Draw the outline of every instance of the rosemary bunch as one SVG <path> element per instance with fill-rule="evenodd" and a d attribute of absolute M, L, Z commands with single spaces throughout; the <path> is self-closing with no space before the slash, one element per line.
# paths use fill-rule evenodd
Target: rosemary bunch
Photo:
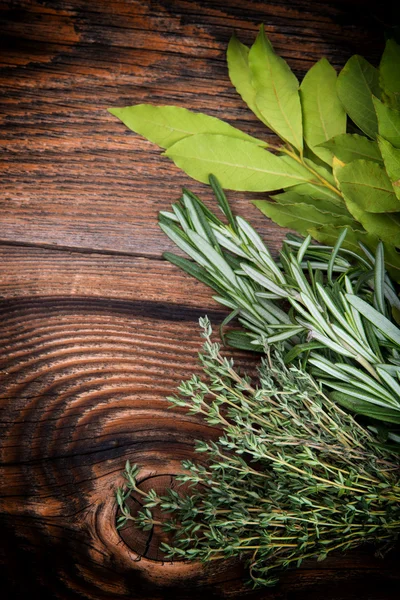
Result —
<path fill-rule="evenodd" d="M 260 369 L 258 386 L 253 386 L 249 378 L 238 374 L 231 360 L 221 356 L 219 346 L 211 342 L 211 328 L 207 319 L 203 319 L 204 352 L 199 357 L 208 380 L 204 381 L 195 376 L 179 385 L 180 395 L 169 399 L 174 405 L 187 408 L 190 413 L 203 415 L 208 423 L 221 426 L 222 434 L 217 442 L 198 442 L 196 450 L 204 457 L 202 463 L 184 461 L 185 472 L 178 479 L 193 486 L 189 494 L 182 496 L 172 489 L 162 498 L 151 490 L 144 500 L 144 508 L 136 519 L 141 527 L 151 529 L 155 523 L 151 511 L 156 505 L 173 515 L 163 527 L 174 535 L 172 544 L 162 544 L 169 557 L 206 561 L 235 556 L 246 558 L 254 584 L 271 585 L 277 581 L 277 572 L 285 567 L 299 566 L 304 559 L 313 557 L 322 560 L 332 551 L 353 548 L 365 542 L 376 542 L 382 552 L 387 550 L 397 538 L 400 528 L 400 468 L 389 450 L 378 448 L 370 434 L 349 415 L 332 403 L 312 377 L 296 366 L 287 367 L 283 362 L 281 348 L 271 354 L 268 348 Z M 116 492 L 120 509 L 119 528 L 132 518 L 125 503 L 132 490 L 137 488 L 138 469 L 126 463 L 126 486 Z"/>
<path fill-rule="evenodd" d="M 210 181 L 228 224 L 223 223 L 191 192 L 184 190 L 181 200 L 172 206 L 173 212 L 161 211 L 160 227 L 194 262 L 169 253 L 164 254 L 166 258 L 216 291 L 215 300 L 233 310 L 223 325 L 236 316 L 246 331 L 228 333 L 227 340 L 232 346 L 262 351 L 265 345 L 283 344 L 285 362 L 289 363 L 301 354 L 304 366 L 321 383 L 332 391 L 331 398 L 357 413 L 382 421 L 400 424 L 400 330 L 392 318 L 399 315 L 400 303 L 393 285 L 385 270 L 382 244 L 378 245 L 375 256 L 362 244 L 356 247 L 357 252 L 343 248 L 346 230 L 341 232 L 334 247 L 312 244 L 310 235 L 305 239 L 289 235 L 284 243 L 278 263 L 274 261 L 268 249 L 256 231 L 242 218 L 233 216 L 225 195 L 215 178 L 211 176 Z"/>

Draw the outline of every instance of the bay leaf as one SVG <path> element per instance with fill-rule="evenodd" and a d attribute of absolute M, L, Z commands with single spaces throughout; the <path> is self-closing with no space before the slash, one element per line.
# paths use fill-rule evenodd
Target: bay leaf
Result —
<path fill-rule="evenodd" d="M 332 153 L 328 148 L 320 146 L 320 144 L 346 131 L 346 114 L 337 94 L 336 87 L 337 73 L 326 58 L 321 58 L 307 73 L 300 86 L 300 95 L 303 119 L 304 139 L 312 151 L 321 159 L 328 164 L 332 164 Z"/>
<path fill-rule="evenodd" d="M 166 150 L 165 155 L 172 159 L 178 167 L 185 171 L 188 175 L 201 182 L 208 183 L 210 174 L 215 174 L 223 188 L 240 191 L 271 191 L 305 182 L 310 175 L 306 169 L 302 171 L 299 165 L 294 161 L 290 163 L 250 142 L 222 135 L 204 134 L 198 134 L 182 139 Z"/>
<path fill-rule="evenodd" d="M 354 55 L 347 62 L 338 76 L 337 85 L 337 89 L 338 95 L 348 115 L 360 129 L 370 137 L 375 138 L 378 131 L 378 124 L 372 98 L 373 95 L 380 98 L 379 73 L 367 60 L 360 56 Z"/>
<path fill-rule="evenodd" d="M 256 92 L 255 100 L 257 108 L 261 114 L 265 123 L 283 139 L 301 152 L 303 145 L 302 119 L 298 80 L 293 73 L 284 59 L 275 54 L 271 44 L 265 34 L 264 27 L 260 26 L 260 31 L 248 55 L 249 64 L 252 74 L 252 84 Z"/>
<path fill-rule="evenodd" d="M 302 235 L 308 235 L 310 228 L 317 229 L 325 225 L 338 227 L 341 226 L 356 226 L 356 223 L 351 216 L 347 216 L 324 212 L 319 210 L 313 206 L 304 203 L 286 204 L 278 204 L 262 200 L 252 202 L 264 214 L 282 227 L 286 227 L 297 231 Z"/>
<path fill-rule="evenodd" d="M 332 171 L 335 182 L 335 184 L 340 190 L 340 182 L 338 178 L 338 173 L 345 165 L 346 164 L 334 155 L 333 157 L 332 166 Z"/>
<path fill-rule="evenodd" d="M 140 104 L 135 106 L 108 109 L 110 113 L 117 117 L 130 129 L 163 148 L 168 148 L 180 140 L 199 133 L 208 133 L 219 134 L 245 140 L 261 146 L 267 146 L 266 142 L 260 141 L 225 122 L 217 118 L 202 113 L 198 113 L 176 106 L 155 106 L 148 104 Z"/>
<path fill-rule="evenodd" d="M 359 241 L 372 252 L 374 253 L 379 240 L 376 236 L 370 234 L 364 230 L 359 224 L 356 228 L 351 228 L 347 227 L 347 231 L 346 236 L 342 244 L 342 247 L 355 253 L 365 258 L 365 255 L 360 246 Z M 319 228 L 310 228 L 309 233 L 318 242 L 325 245 L 334 246 L 339 236 L 345 228 L 342 226 L 337 227 L 328 225 L 325 225 Z"/>
<path fill-rule="evenodd" d="M 286 164 L 291 171 L 296 171 L 307 180 L 318 185 L 324 185 L 316 175 L 317 173 L 328 180 L 331 179 L 333 184 L 332 176 L 324 166 L 316 165 L 306 158 L 302 160 L 298 157 L 294 158 L 294 157 L 284 153 L 278 154 L 279 158 L 280 157 L 282 164 Z"/>
<path fill-rule="evenodd" d="M 351 217 L 344 203 L 339 204 L 335 204 L 327 199 L 314 198 L 309 195 L 301 195 L 295 191 L 297 186 L 293 186 L 290 190 L 271 196 L 272 199 L 279 204 L 306 204 L 314 207 L 320 211 L 337 215 L 341 215 Z"/>
<path fill-rule="evenodd" d="M 305 145 L 303 153 L 303 158 L 306 158 L 316 165 L 323 167 L 324 167 L 328 166 L 326 162 L 321 160 L 310 148 L 309 146 Z"/>
<path fill-rule="evenodd" d="M 378 213 L 395 212 L 400 211 L 400 203 L 395 194 L 391 182 L 386 173 L 385 169 L 375 162 L 362 160 L 356 160 L 342 167 L 337 173 L 337 177 L 349 211 L 353 214 L 348 205 L 348 201 L 354 203 L 364 211 L 371 213 Z"/>
<path fill-rule="evenodd" d="M 382 159 L 378 145 L 375 141 L 371 140 L 364 136 L 356 134 L 343 133 L 332 138 L 322 144 L 323 147 L 328 149 L 339 159 L 345 163 L 360 159 L 370 160 L 375 162 L 382 163 Z"/>
<path fill-rule="evenodd" d="M 316 164 L 312 161 L 307 158 L 303 158 L 304 162 L 311 170 L 319 175 L 326 181 L 332 185 L 336 184 L 334 178 L 330 168 L 326 164 L 320 165 L 321 164 Z"/>
<path fill-rule="evenodd" d="M 398 199 L 400 199 L 400 149 L 395 148 L 391 143 L 378 135 L 378 141 L 379 145 L 386 169 L 388 175 L 392 183 L 394 191 Z"/>
<path fill-rule="evenodd" d="M 400 247 L 400 213 L 375 214 L 367 212 L 363 212 L 358 218 L 365 230 L 379 237 L 384 242 L 396 247 Z M 350 206 L 349 209 L 351 213 Z"/>
<path fill-rule="evenodd" d="M 333 203 L 339 206 L 343 205 L 344 201 L 341 195 L 335 192 L 321 183 L 312 183 L 304 183 L 291 187 L 292 190 L 301 195 L 310 197 L 316 200 L 320 199 L 323 200 L 328 200 Z"/>
<path fill-rule="evenodd" d="M 227 60 L 229 76 L 232 83 L 239 94 L 247 105 L 261 121 L 268 125 L 256 105 L 255 100 L 256 92 L 252 84 L 252 74 L 250 69 L 248 60 L 249 48 L 243 44 L 233 35 L 230 40 L 227 50 Z"/>
<path fill-rule="evenodd" d="M 379 99 L 373 97 L 374 106 L 377 114 L 379 134 L 391 143 L 395 148 L 400 148 L 400 111 L 391 108 L 382 103 Z"/>
<path fill-rule="evenodd" d="M 400 283 L 400 252 L 396 249 L 394 245 L 389 244 L 385 243 L 384 246 L 384 254 L 385 266 L 388 272 L 392 279 L 398 283 Z"/>
<path fill-rule="evenodd" d="M 382 56 L 379 69 L 380 73 L 380 81 L 386 103 L 391 107 L 396 109 L 400 109 L 400 47 L 393 38 L 386 41 L 385 49 Z"/>
<path fill-rule="evenodd" d="M 394 213 L 375 213 L 366 211 L 358 204 L 345 196 L 346 205 L 350 213 L 363 227 L 367 232 L 375 236 L 388 244 L 396 247 L 400 247 L 400 212 Z"/>

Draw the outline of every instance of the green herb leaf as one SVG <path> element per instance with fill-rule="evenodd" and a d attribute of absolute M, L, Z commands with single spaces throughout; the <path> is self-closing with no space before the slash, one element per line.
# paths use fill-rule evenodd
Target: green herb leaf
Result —
<path fill-rule="evenodd" d="M 370 212 L 377 213 L 394 212 L 400 210 L 400 203 L 395 194 L 391 183 L 385 171 L 381 166 L 374 162 L 362 160 L 356 160 L 342 167 L 337 174 L 341 190 L 346 200 L 348 199 L 364 210 Z M 349 206 L 348 207 L 350 212 L 352 212 Z"/>
<path fill-rule="evenodd" d="M 197 200 L 184 191 L 182 199 L 188 216 L 194 230 L 201 236 L 216 248 L 218 249 L 218 243 L 212 229 L 203 212 L 201 204 L 197 202 Z"/>
<path fill-rule="evenodd" d="M 400 149 L 395 148 L 392 144 L 383 138 L 379 136 L 378 139 L 379 147 L 383 158 L 387 173 L 391 179 L 394 191 L 398 199 L 400 199 Z"/>
<path fill-rule="evenodd" d="M 400 346 L 400 329 L 397 327 L 388 319 L 364 300 L 361 298 L 353 294 L 346 294 L 346 298 L 351 305 L 361 314 L 372 323 L 375 327 L 381 331 L 383 335 L 396 344 Z"/>
<path fill-rule="evenodd" d="M 373 98 L 374 107 L 377 115 L 379 134 L 391 143 L 395 148 L 400 148 L 400 112 L 387 106 L 376 98 Z"/>
<path fill-rule="evenodd" d="M 386 310 L 384 296 L 385 269 L 384 266 L 384 251 L 383 244 L 380 242 L 377 247 L 375 256 L 374 279 L 374 297 L 378 308 L 380 312 L 384 315 L 386 314 Z"/>
<path fill-rule="evenodd" d="M 337 158 L 345 163 L 360 159 L 370 160 L 375 162 L 382 163 L 382 158 L 380 154 L 378 144 L 362 135 L 345 133 L 336 136 L 320 145 L 325 148 L 329 149 Z"/>
<path fill-rule="evenodd" d="M 163 253 L 163 258 L 167 260 L 184 271 L 198 280 L 203 283 L 210 287 L 219 293 L 221 293 L 222 290 L 208 274 L 206 270 L 195 263 L 184 258 L 168 252 Z"/>
<path fill-rule="evenodd" d="M 174 243 L 197 263 L 203 267 L 207 267 L 208 265 L 207 260 L 188 242 L 188 238 L 180 229 L 172 224 L 165 223 L 161 219 L 158 224 L 162 230 Z"/>
<path fill-rule="evenodd" d="M 210 173 L 214 174 L 219 180 L 222 186 L 227 189 L 242 191 L 271 191 L 305 182 L 310 176 L 307 170 L 298 165 L 294 160 L 290 163 L 250 142 L 221 135 L 203 134 L 198 134 L 179 141 L 166 151 L 165 155 L 174 160 L 175 164 L 192 177 L 204 183 L 208 183 Z"/>
<path fill-rule="evenodd" d="M 233 35 L 228 45 L 227 54 L 227 60 L 230 80 L 246 104 L 260 120 L 266 124 L 262 115 L 258 109 L 255 102 L 256 92 L 252 84 L 252 74 L 250 69 L 248 60 L 249 48 L 243 44 Z"/>
<path fill-rule="evenodd" d="M 335 180 L 330 167 L 325 164 L 317 164 L 311 160 L 305 157 L 304 160 L 304 164 L 313 172 L 314 172 L 323 178 L 327 182 L 332 185 L 335 185 Z M 324 186 L 327 185 L 323 182 L 320 183 Z M 316 179 L 320 182 L 321 180 Z"/>
<path fill-rule="evenodd" d="M 391 245 L 396 246 L 400 246 L 400 213 L 376 213 L 364 211 L 360 206 L 348 198 L 346 198 L 346 204 L 349 211 L 357 221 L 359 221 L 366 231 L 372 234 L 381 240 Z"/>
<path fill-rule="evenodd" d="M 260 201 L 254 201 L 253 204 L 264 214 L 270 218 L 280 226 L 294 229 L 303 235 L 308 235 L 310 228 L 318 228 L 325 225 L 329 225 L 333 227 L 348 226 L 355 227 L 356 223 L 351 216 L 347 217 L 346 216 L 323 212 L 308 204 L 300 203 L 282 205 L 262 200 Z"/>
<path fill-rule="evenodd" d="M 327 59 L 323 58 L 308 71 L 300 87 L 300 95 L 303 119 L 304 137 L 308 146 L 319 158 L 328 164 L 332 164 L 332 153 L 327 147 L 318 146 L 335 136 L 346 133 L 346 114 L 338 97 L 336 89 L 336 83 L 337 77 L 336 72 Z"/>
<path fill-rule="evenodd" d="M 379 70 L 380 72 L 380 80 L 386 102 L 393 108 L 400 109 L 400 47 L 394 39 L 389 39 L 386 43 L 385 49 L 381 59 Z"/>
<path fill-rule="evenodd" d="M 236 222 L 232 213 L 231 209 L 224 192 L 219 182 L 215 176 L 212 173 L 209 177 L 209 182 L 220 207 L 223 213 L 228 220 L 234 231 L 238 231 L 237 230 Z"/>
<path fill-rule="evenodd" d="M 346 236 L 342 244 L 343 248 L 350 250 L 360 256 L 364 256 L 362 249 L 360 247 L 359 242 L 363 243 L 367 248 L 374 249 L 379 241 L 377 237 L 366 232 L 359 227 L 356 229 L 348 228 Z M 309 233 L 314 239 L 322 244 L 330 245 L 334 245 L 344 228 L 342 227 L 324 226 L 318 229 L 314 228 L 310 228 Z"/>
<path fill-rule="evenodd" d="M 393 279 L 398 283 L 400 283 L 400 253 L 396 250 L 395 245 L 388 244 L 384 244 L 385 258 L 385 266 L 388 272 Z M 395 307 L 392 308 L 396 311 L 399 312 Z"/>
<path fill-rule="evenodd" d="M 378 131 L 377 119 L 373 104 L 372 96 L 380 97 L 379 76 L 379 71 L 361 56 L 356 55 L 350 58 L 338 76 L 337 87 L 337 92 L 346 112 L 358 127 L 371 138 L 375 138 Z"/>
<path fill-rule="evenodd" d="M 323 199 L 316 199 L 310 196 L 298 194 L 295 190 L 297 186 L 295 186 L 290 190 L 270 197 L 279 204 L 284 205 L 298 204 L 298 203 L 310 205 L 322 212 L 346 216 L 351 218 L 350 214 L 346 208 L 345 204 L 334 203 L 329 200 Z"/>
<path fill-rule="evenodd" d="M 212 245 L 195 231 L 189 231 L 188 236 L 191 241 L 207 260 L 207 262 L 223 276 L 235 289 L 237 286 L 237 282 L 236 277 L 232 269 L 228 263 L 220 253 L 216 251 Z"/>
<path fill-rule="evenodd" d="M 366 230 L 378 236 L 383 241 L 393 246 L 400 247 L 400 213 L 386 214 L 388 215 L 365 213 L 358 218 Z"/>
<path fill-rule="evenodd" d="M 343 199 L 340 194 L 336 193 L 331 189 L 321 184 L 309 182 L 310 183 L 305 183 L 296 185 L 291 187 L 291 191 L 292 190 L 300 195 L 304 196 L 309 197 L 316 200 L 327 200 L 341 207 L 344 203 Z"/>
<path fill-rule="evenodd" d="M 355 398 L 352 396 L 338 392 L 330 392 L 330 398 L 335 402 L 356 413 L 376 419 L 393 423 L 400 424 L 400 411 L 393 409 L 370 404 L 370 402 Z"/>
<path fill-rule="evenodd" d="M 255 42 L 251 48 L 248 56 L 249 64 L 252 74 L 252 83 L 256 93 L 255 99 L 257 108 L 261 114 L 265 123 L 282 138 L 300 151 L 303 147 L 302 126 L 302 118 L 300 100 L 298 89 L 299 85 L 297 79 L 287 64 L 285 60 L 275 54 L 271 44 L 265 34 L 264 27 L 262 26 Z"/>
<path fill-rule="evenodd" d="M 225 335 L 225 339 L 228 345 L 234 348 L 247 351 L 253 351 L 263 352 L 263 349 L 261 345 L 258 347 L 252 344 L 250 336 L 246 333 L 242 331 L 230 331 Z"/>
<path fill-rule="evenodd" d="M 148 104 L 139 104 L 139 105 L 121 108 L 111 108 L 107 111 L 117 117 L 130 129 L 163 148 L 168 148 L 180 140 L 195 134 L 204 133 L 220 134 L 248 141 L 260 146 L 267 146 L 268 144 L 246 134 L 240 130 L 217 118 L 200 113 L 193 112 L 177 106 L 155 106 Z"/>

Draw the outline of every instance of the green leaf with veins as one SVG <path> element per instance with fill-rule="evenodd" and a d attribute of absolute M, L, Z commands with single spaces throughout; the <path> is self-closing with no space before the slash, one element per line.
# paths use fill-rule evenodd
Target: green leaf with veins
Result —
<path fill-rule="evenodd" d="M 171 147 L 164 154 L 173 160 L 175 164 L 195 179 L 204 183 L 208 183 L 210 174 L 213 173 L 219 180 L 222 186 L 227 189 L 242 191 L 271 191 L 305 182 L 310 179 L 310 174 L 307 169 L 293 160 L 290 162 L 263 149 L 250 142 L 221 135 L 199 134 L 182 139 Z"/>
<path fill-rule="evenodd" d="M 262 26 L 255 42 L 251 48 L 248 56 L 249 64 L 252 74 L 252 84 L 256 92 L 255 102 L 258 110 L 261 114 L 265 123 L 283 139 L 300 151 L 303 147 L 302 118 L 300 100 L 298 88 L 298 81 L 284 59 L 275 54 L 271 44 L 265 34 L 264 27 Z"/>
<path fill-rule="evenodd" d="M 361 159 L 382 163 L 382 158 L 379 149 L 378 144 L 364 136 L 356 134 L 343 133 L 334 137 L 326 142 L 322 143 L 322 147 L 329 149 L 338 159 L 346 163 Z"/>
<path fill-rule="evenodd" d="M 387 173 L 389 176 L 393 186 L 394 191 L 398 199 L 400 199 L 400 149 L 395 148 L 392 144 L 383 138 L 379 136 L 378 139 L 379 146 L 383 158 Z"/>
<path fill-rule="evenodd" d="M 337 205 L 338 206 L 342 206 L 344 203 L 342 196 L 331 189 L 322 185 L 313 183 L 305 183 L 294 186 L 290 188 L 297 193 L 306 197 L 310 197 L 316 200 L 320 199 L 323 200 L 327 200 Z"/>
<path fill-rule="evenodd" d="M 236 36 L 232 36 L 228 45 L 227 54 L 227 59 L 229 75 L 231 81 L 237 91 L 247 105 L 260 120 L 266 124 L 262 115 L 258 109 L 255 102 L 256 92 L 252 84 L 252 74 L 250 69 L 248 60 L 249 48 L 238 40 Z"/>
<path fill-rule="evenodd" d="M 396 250 L 395 246 L 390 244 L 384 244 L 384 250 L 385 266 L 390 276 L 398 283 L 400 283 L 400 252 Z"/>
<path fill-rule="evenodd" d="M 311 228 L 319 228 L 323 226 L 340 227 L 340 226 L 349 227 L 354 227 L 358 225 L 351 216 L 347 216 L 324 212 L 319 210 L 313 206 L 304 203 L 286 204 L 279 204 L 261 200 L 252 202 L 260 211 L 282 227 L 286 227 L 297 231 L 301 234 L 307 236 Z"/>
<path fill-rule="evenodd" d="M 337 177 L 343 194 L 347 204 L 349 200 L 363 210 L 372 213 L 376 213 L 395 212 L 400 211 L 400 203 L 395 194 L 390 180 L 384 168 L 374 162 L 362 160 L 356 160 L 342 167 L 337 173 Z"/>
<path fill-rule="evenodd" d="M 387 104 L 396 109 L 400 109 L 400 47 L 393 38 L 386 41 L 385 49 L 382 56 L 379 69 L 381 86 L 384 93 L 384 96 Z"/>
<path fill-rule="evenodd" d="M 400 111 L 391 108 L 382 103 L 379 99 L 373 98 L 374 107 L 376 112 L 378 123 L 379 134 L 391 143 L 395 148 L 400 148 Z"/>
<path fill-rule="evenodd" d="M 328 164 L 332 164 L 332 152 L 327 148 L 319 145 L 335 136 L 346 132 L 346 114 L 337 94 L 336 87 L 337 76 L 336 72 L 327 59 L 323 58 L 308 71 L 300 86 L 300 95 L 303 119 L 304 139 L 312 151 L 321 159 Z"/>
<path fill-rule="evenodd" d="M 343 201 L 341 204 L 337 203 L 336 204 L 326 199 L 314 198 L 309 195 L 302 195 L 293 190 L 298 186 L 295 186 L 288 191 L 286 191 L 270 197 L 279 204 L 306 204 L 314 207 L 322 212 L 345 216 L 352 218 Z"/>
<path fill-rule="evenodd" d="M 400 245 L 400 212 L 396 213 L 374 213 L 365 211 L 357 204 L 345 196 L 347 207 L 349 211 L 358 222 L 362 224 L 363 228 L 369 233 L 373 234 L 379 239 L 391 245 L 399 247 Z"/>
<path fill-rule="evenodd" d="M 374 234 L 384 242 L 396 247 L 400 247 L 400 213 L 376 214 L 366 212 L 364 213 L 358 213 L 358 219 L 365 229 L 369 232 Z M 353 215 L 357 214 L 355 210 Z"/>
<path fill-rule="evenodd" d="M 130 129 L 148 139 L 162 148 L 168 148 L 182 139 L 196 134 L 203 133 L 221 134 L 227 136 L 248 141 L 260 146 L 267 146 L 268 144 L 246 134 L 240 130 L 217 118 L 175 106 L 155 106 L 148 104 L 139 104 L 139 105 L 121 108 L 109 108 L 109 112 L 120 119 Z"/>
<path fill-rule="evenodd" d="M 338 95 L 348 115 L 360 129 L 370 137 L 375 138 L 378 131 L 378 126 L 377 119 L 373 104 L 372 96 L 380 97 L 379 76 L 379 71 L 361 56 L 356 55 L 351 57 L 343 68 L 338 77 L 337 88 Z"/>
<path fill-rule="evenodd" d="M 307 158 L 304 158 L 304 163 L 312 172 L 316 173 L 326 182 L 332 185 L 335 185 L 335 181 L 332 172 L 331 168 L 326 165 L 315 164 L 314 162 Z"/>

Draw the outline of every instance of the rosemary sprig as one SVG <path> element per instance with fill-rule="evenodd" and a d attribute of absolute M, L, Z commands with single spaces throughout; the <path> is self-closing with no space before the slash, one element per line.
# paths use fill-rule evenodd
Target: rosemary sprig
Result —
<path fill-rule="evenodd" d="M 172 489 L 161 498 L 152 490 L 144 499 L 144 508 L 136 519 L 140 526 L 151 529 L 154 525 L 151 509 L 157 506 L 172 515 L 163 528 L 174 535 L 172 544 L 162 544 L 168 557 L 207 561 L 236 556 L 246 558 L 252 581 L 259 585 L 273 585 L 277 580 L 277 573 L 283 568 L 299 566 L 306 557 L 322 560 L 333 551 L 353 548 L 365 542 L 376 542 L 383 552 L 393 545 L 400 529 L 400 470 L 395 458 L 388 450 L 377 447 L 373 436 L 327 397 L 313 378 L 297 366 L 285 366 L 281 347 L 271 353 L 269 349 L 261 365 L 257 387 L 235 371 L 233 361 L 221 356 L 219 345 L 211 342 L 211 327 L 207 319 L 202 319 L 204 351 L 200 358 L 207 381 L 194 376 L 179 386 L 179 396 L 169 398 L 173 405 L 187 408 L 190 413 L 203 415 L 208 423 L 221 426 L 222 434 L 217 442 L 198 442 L 199 462 L 185 461 L 179 481 L 191 484 L 191 492 L 184 496 Z M 137 490 L 138 469 L 126 463 L 126 487 L 118 491 L 117 498 L 121 511 L 118 527 L 122 527 L 131 517 L 124 501 L 132 490 Z"/>
<path fill-rule="evenodd" d="M 215 300 L 233 310 L 223 325 L 236 316 L 245 331 L 229 333 L 226 338 L 231 345 L 263 352 L 265 345 L 283 344 L 286 363 L 301 355 L 303 366 L 331 391 L 331 398 L 357 413 L 382 421 L 400 424 L 400 330 L 392 319 L 392 312 L 400 309 L 400 303 L 391 280 L 385 271 L 383 245 L 379 244 L 374 257 L 361 243 L 362 256 L 343 247 L 346 231 L 342 231 L 334 247 L 312 244 L 310 235 L 305 239 L 289 235 L 283 244 L 279 262 L 275 262 L 263 240 L 244 218 L 233 216 L 224 193 L 213 175 L 210 180 L 221 209 L 229 223 L 223 223 L 191 192 L 184 190 L 181 200 L 172 206 L 172 212 L 161 211 L 160 227 L 194 262 L 169 253 L 164 254 L 166 258 L 216 291 Z"/>

